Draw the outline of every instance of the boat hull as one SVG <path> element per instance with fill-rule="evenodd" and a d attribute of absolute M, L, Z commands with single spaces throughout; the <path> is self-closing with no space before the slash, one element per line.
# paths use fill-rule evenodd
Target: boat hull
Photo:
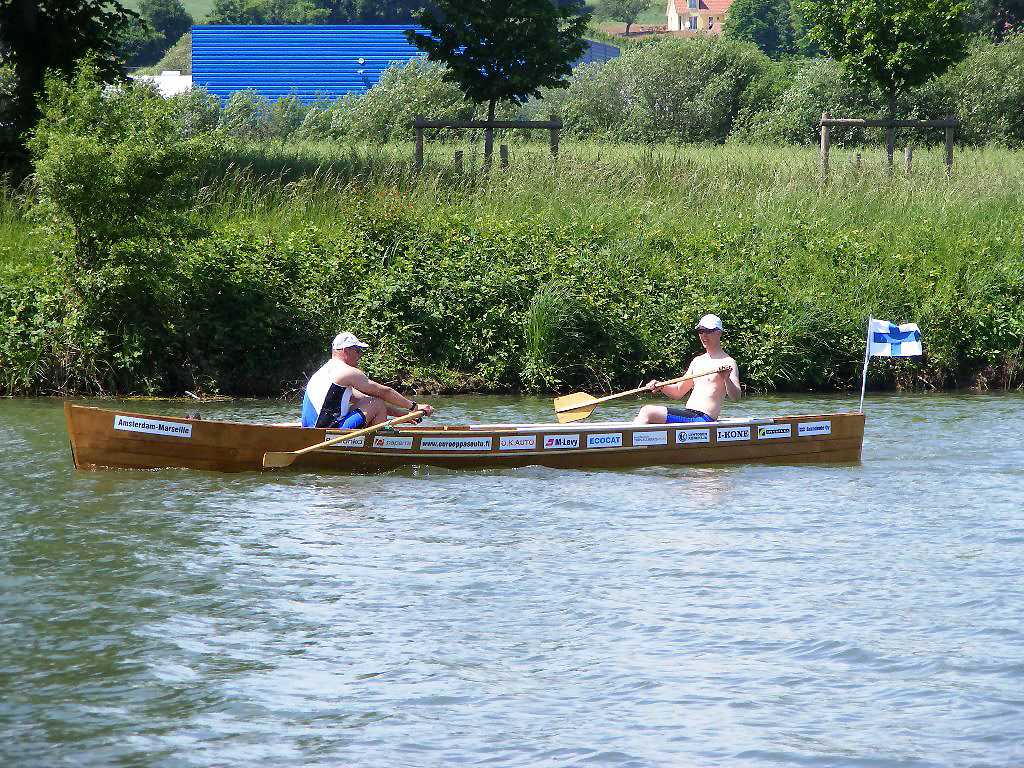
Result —
<path fill-rule="evenodd" d="M 538 466 L 575 469 L 756 462 L 762 463 L 859 462 L 865 429 L 863 413 L 838 413 L 727 421 L 708 424 L 641 426 L 630 423 L 399 427 L 299 455 L 290 469 L 354 472 L 379 472 L 416 464 L 462 469 Z M 223 472 L 263 471 L 263 455 L 268 452 L 291 452 L 343 435 L 343 431 L 284 426 L 196 420 L 64 404 L 75 466 L 81 469 L 108 468 L 150 469 L 176 467 Z"/>

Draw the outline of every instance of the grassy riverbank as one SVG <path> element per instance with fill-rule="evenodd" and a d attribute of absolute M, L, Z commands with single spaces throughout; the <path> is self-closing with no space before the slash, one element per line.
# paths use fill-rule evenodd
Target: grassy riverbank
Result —
<path fill-rule="evenodd" d="M 542 144 L 512 144 L 512 168 L 485 174 L 468 144 L 465 173 L 456 175 L 451 159 L 456 146 L 429 144 L 424 174 L 413 176 L 411 144 L 360 148 L 313 143 L 281 145 L 235 145 L 201 181 L 193 233 L 126 240 L 102 269 L 86 273 L 65 269 L 63 239 L 27 219 L 19 199 L 6 196 L 0 215 L 0 315 L 8 331 L 0 346 L 1 390 L 20 394 L 64 391 L 276 393 L 296 389 L 337 329 L 348 327 L 376 342 L 369 365 L 380 378 L 426 389 L 466 390 L 609 388 L 679 371 L 697 350 L 691 323 L 706 310 L 721 313 L 729 329 L 725 345 L 739 360 L 746 383 L 757 389 L 841 389 L 856 386 L 866 314 L 921 324 L 927 358 L 873 366 L 874 386 L 1020 386 L 1024 353 L 1024 226 L 1024 154 L 996 149 L 958 150 L 953 174 L 947 179 L 940 150 L 916 150 L 912 176 L 887 179 L 878 150 L 866 150 L 857 168 L 851 151 L 833 152 L 829 183 L 819 182 L 816 150 L 732 145 L 670 148 L 565 143 L 555 164 Z"/>

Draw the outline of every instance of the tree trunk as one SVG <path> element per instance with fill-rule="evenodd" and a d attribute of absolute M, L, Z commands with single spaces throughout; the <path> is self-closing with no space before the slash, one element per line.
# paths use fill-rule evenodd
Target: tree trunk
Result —
<path fill-rule="evenodd" d="M 626 37 L 628 37 L 630 32 L 630 28 L 633 22 L 627 22 L 626 25 L 624 35 Z"/>

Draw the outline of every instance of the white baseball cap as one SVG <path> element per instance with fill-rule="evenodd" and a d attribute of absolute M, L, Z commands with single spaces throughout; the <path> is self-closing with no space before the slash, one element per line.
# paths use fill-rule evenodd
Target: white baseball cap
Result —
<path fill-rule="evenodd" d="M 369 345 L 360 341 L 355 335 L 349 332 L 342 332 L 335 337 L 332 344 L 332 349 L 336 350 L 340 350 L 352 347 L 368 348 Z"/>
<path fill-rule="evenodd" d="M 703 316 L 695 327 L 695 329 L 704 329 L 711 330 L 715 329 L 722 330 L 723 328 L 722 320 L 719 316 L 712 314 L 708 314 Z"/>

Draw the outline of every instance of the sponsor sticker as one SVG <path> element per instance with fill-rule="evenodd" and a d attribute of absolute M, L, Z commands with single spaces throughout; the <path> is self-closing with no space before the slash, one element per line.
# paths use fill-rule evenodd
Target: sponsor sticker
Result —
<path fill-rule="evenodd" d="M 613 433 L 611 434 L 587 434 L 587 448 L 622 447 L 622 433 Z"/>
<path fill-rule="evenodd" d="M 117 414 L 114 421 L 114 429 L 118 430 L 183 438 L 191 438 L 192 425 Z"/>
<path fill-rule="evenodd" d="M 365 446 L 366 437 L 355 437 L 334 443 L 331 447 L 342 447 L 361 448 Z M 340 435 L 328 433 L 325 436 L 325 442 L 337 437 Z"/>
<path fill-rule="evenodd" d="M 694 429 L 676 429 L 676 444 L 687 444 L 710 443 L 710 434 L 711 430 L 706 428 L 702 429 Z"/>
<path fill-rule="evenodd" d="M 490 451 L 492 444 L 492 437 L 422 437 L 420 441 L 420 449 L 432 451 Z"/>
<path fill-rule="evenodd" d="M 404 450 L 412 448 L 413 440 L 411 436 L 407 437 L 387 436 L 376 436 L 373 440 L 373 447 L 381 449 L 402 449 Z"/>
<path fill-rule="evenodd" d="M 742 427 L 716 428 L 716 442 L 723 442 L 744 441 L 750 439 L 750 426 Z"/>
<path fill-rule="evenodd" d="M 791 424 L 785 424 L 783 425 L 768 425 L 758 426 L 757 432 L 757 436 L 759 440 L 786 438 L 790 438 L 792 435 Z"/>
<path fill-rule="evenodd" d="M 831 420 L 825 420 L 823 421 L 806 422 L 798 424 L 798 436 L 804 437 L 831 434 Z"/>
<path fill-rule="evenodd" d="M 505 451 L 508 450 L 512 451 L 519 450 L 532 450 L 536 449 L 537 439 L 537 435 L 530 435 L 526 436 L 504 436 L 500 437 L 499 450 Z"/>
<path fill-rule="evenodd" d="M 668 431 L 634 431 L 632 437 L 632 446 L 653 445 L 667 445 Z"/>
<path fill-rule="evenodd" d="M 548 435 L 544 437 L 544 449 L 548 450 L 555 449 L 570 449 L 579 447 L 579 434 L 572 434 L 570 435 Z"/>

